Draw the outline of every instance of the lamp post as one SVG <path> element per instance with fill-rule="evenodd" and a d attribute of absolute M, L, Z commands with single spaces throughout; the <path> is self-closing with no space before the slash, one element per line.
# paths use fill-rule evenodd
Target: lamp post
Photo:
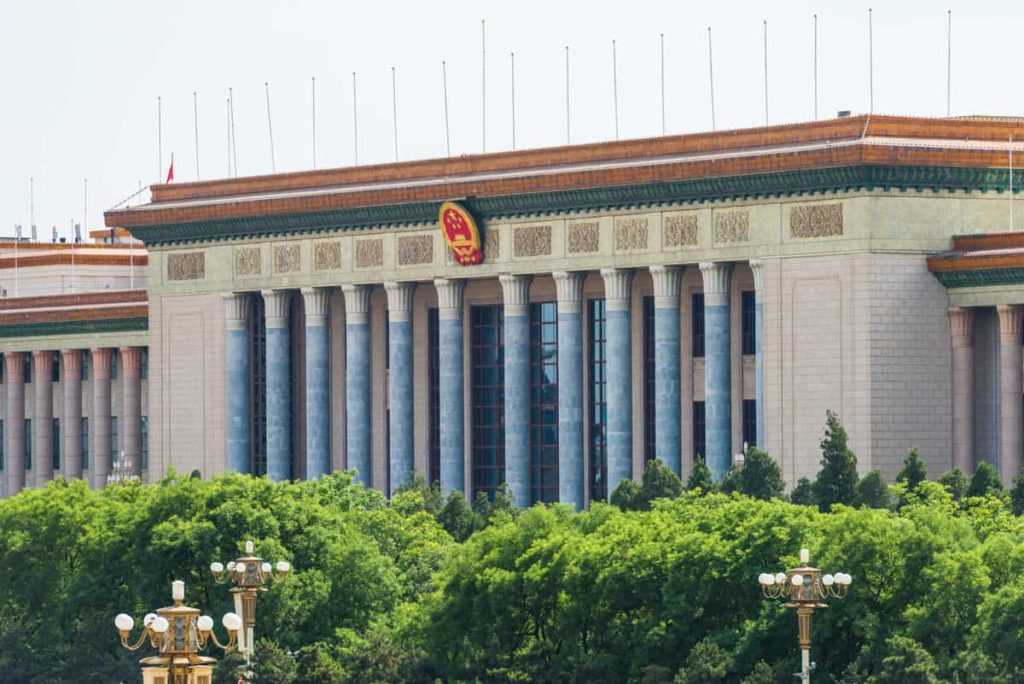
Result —
<path fill-rule="evenodd" d="M 265 586 L 271 579 L 278 580 L 286 576 L 290 571 L 290 564 L 282 559 L 273 565 L 254 554 L 254 542 L 245 541 L 245 555 L 227 563 L 226 567 L 220 562 L 211 562 L 210 569 L 216 581 L 233 583 L 231 591 L 234 596 L 235 611 L 242 616 L 243 630 L 239 637 L 239 650 L 245 654 L 247 662 L 251 659 L 254 647 L 254 636 L 256 605 L 256 598 L 259 592 L 267 591 Z"/>
<path fill-rule="evenodd" d="M 814 610 L 828 608 L 823 600 L 827 598 L 844 598 L 852 581 L 851 575 L 845 573 L 823 574 L 821 570 L 810 566 L 810 551 L 805 548 L 800 550 L 800 566 L 778 574 L 762 573 L 758 579 L 764 597 L 771 599 L 784 598 L 788 600 L 784 607 L 796 609 L 798 621 L 798 630 L 802 661 L 801 672 L 797 675 L 804 683 L 809 683 L 812 666 L 810 656 L 812 618 Z"/>
<path fill-rule="evenodd" d="M 161 608 L 154 613 L 147 614 L 143 620 L 143 631 L 136 643 L 130 643 L 130 634 L 135 624 L 132 617 L 124 613 L 117 615 L 114 622 L 119 632 L 122 646 L 131 651 L 139 650 L 148 640 L 151 647 L 158 649 L 159 655 L 142 658 L 143 684 L 208 684 L 211 680 L 215 658 L 199 654 L 211 642 L 226 652 L 233 651 L 242 622 L 238 615 L 230 612 L 224 615 L 222 622 L 228 633 L 227 643 L 220 643 L 213 630 L 214 620 L 207 615 L 201 615 L 200 610 L 184 605 L 185 582 L 178 580 L 172 583 L 173 606 Z"/>

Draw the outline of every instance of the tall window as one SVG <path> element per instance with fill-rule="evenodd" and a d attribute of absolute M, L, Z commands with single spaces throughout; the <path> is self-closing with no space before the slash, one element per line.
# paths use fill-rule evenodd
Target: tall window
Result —
<path fill-rule="evenodd" d="M 504 482 L 504 378 L 503 311 L 501 305 L 471 306 L 471 360 L 472 376 L 471 391 L 472 413 L 472 488 L 474 496 L 482 491 L 493 497 L 498 486 Z"/>
<path fill-rule="evenodd" d="M 88 350 L 82 350 L 80 353 L 80 377 L 83 382 L 89 380 L 91 368 L 91 352 Z"/>
<path fill-rule="evenodd" d="M 531 502 L 558 502 L 558 321 L 557 304 L 553 302 L 533 303 L 529 306 L 530 330 L 530 495 Z"/>
<path fill-rule="evenodd" d="M 704 321 L 704 296 L 701 291 L 700 293 L 693 293 L 691 301 L 692 303 L 691 307 L 692 317 L 691 321 L 693 356 L 695 358 L 701 358 L 705 356 Z"/>
<path fill-rule="evenodd" d="M 81 461 L 83 470 L 88 470 L 89 468 L 90 447 L 89 432 L 89 419 L 86 417 L 82 417 L 81 420 L 80 439 Z"/>
<path fill-rule="evenodd" d="M 140 450 L 140 468 L 144 469 L 148 468 L 148 458 L 149 454 L 148 445 L 148 416 L 140 416 L 140 441 L 141 445 Z"/>
<path fill-rule="evenodd" d="M 140 355 L 140 379 L 148 379 L 148 348 L 142 348 Z"/>
<path fill-rule="evenodd" d="M 655 338 L 654 321 L 655 315 L 654 296 L 644 296 L 643 301 L 643 352 L 644 382 L 643 390 L 644 414 L 644 453 L 645 461 L 650 461 L 656 457 L 655 410 Z"/>
<path fill-rule="evenodd" d="M 52 467 L 55 470 L 61 470 L 61 443 L 60 418 L 52 418 L 52 447 L 51 445 Z"/>
<path fill-rule="evenodd" d="M 22 368 L 23 374 L 23 383 L 27 384 L 32 383 L 33 377 L 33 362 L 31 353 L 23 353 L 23 360 Z"/>
<path fill-rule="evenodd" d="M 6 362 L 4 356 L 4 354 L 0 353 L 0 382 L 5 383 L 6 381 Z"/>
<path fill-rule="evenodd" d="M 428 365 L 429 387 L 429 441 L 428 482 L 433 483 L 440 480 L 440 369 L 439 326 L 439 310 L 431 307 L 428 311 Z"/>
<path fill-rule="evenodd" d="M 743 442 L 749 446 L 756 446 L 758 441 L 756 416 L 757 414 L 757 404 L 756 400 L 743 400 L 742 411 L 742 422 Z"/>
<path fill-rule="evenodd" d="M 752 355 L 756 353 L 756 299 L 754 291 L 743 291 L 741 294 L 741 310 L 742 314 L 741 318 L 742 328 L 742 355 Z"/>
<path fill-rule="evenodd" d="M 386 389 L 384 425 L 384 451 L 386 455 L 384 459 L 385 474 L 384 479 L 386 491 L 390 492 L 391 472 L 390 447 L 390 391 Z M 384 342 L 385 388 L 390 387 L 390 324 L 389 309 L 384 310 Z"/>
<path fill-rule="evenodd" d="M 703 460 L 706 455 L 705 426 L 705 402 L 701 401 L 697 401 L 693 403 L 693 442 L 695 459 Z"/>
<path fill-rule="evenodd" d="M 5 471 L 5 442 L 4 421 L 0 418 L 0 472 Z"/>
<path fill-rule="evenodd" d="M 51 382 L 60 382 L 61 378 L 61 357 L 60 352 L 53 352 L 51 367 Z"/>
<path fill-rule="evenodd" d="M 592 501 L 604 501 L 608 498 L 607 483 L 607 333 L 606 299 L 590 299 L 589 304 L 590 348 L 590 440 L 591 479 L 590 489 Z"/>
<path fill-rule="evenodd" d="M 110 379 L 114 380 L 118 379 L 119 373 L 119 359 L 120 357 L 118 349 L 112 349 L 110 355 Z"/>
<path fill-rule="evenodd" d="M 24 419 L 24 462 L 25 470 L 32 470 L 32 419 Z"/>
<path fill-rule="evenodd" d="M 111 421 L 110 434 L 110 442 L 111 446 L 110 461 L 111 465 L 117 462 L 120 454 L 120 437 L 119 433 L 118 418 L 112 416 L 110 420 Z"/>
<path fill-rule="evenodd" d="M 251 431 L 251 473 L 258 476 L 267 474 L 266 435 L 266 349 L 264 301 L 261 295 L 252 295 L 249 325 L 251 351 L 251 386 L 250 390 L 252 426 Z"/>

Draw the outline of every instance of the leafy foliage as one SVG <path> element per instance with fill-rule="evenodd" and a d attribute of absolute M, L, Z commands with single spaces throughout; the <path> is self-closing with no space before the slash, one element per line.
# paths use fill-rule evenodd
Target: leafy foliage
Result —
<path fill-rule="evenodd" d="M 892 496 L 879 470 L 873 470 L 860 480 L 857 486 L 856 502 L 857 506 L 879 509 L 887 509 L 893 506 Z"/>
<path fill-rule="evenodd" d="M 971 479 L 965 495 L 971 497 L 982 497 L 996 494 L 1002 491 L 1002 484 L 998 472 L 992 464 L 983 461 L 979 463 Z"/>
<path fill-rule="evenodd" d="M 925 464 L 921 459 L 916 448 L 910 450 L 904 461 L 903 467 L 897 476 L 897 481 L 905 484 L 907 491 L 913 491 L 922 482 L 927 479 L 927 472 Z"/>
<path fill-rule="evenodd" d="M 837 415 L 829 409 L 826 413 L 826 431 L 821 443 L 822 457 L 820 462 L 822 467 L 814 483 L 814 491 L 815 499 L 821 510 L 827 512 L 836 504 L 852 505 L 855 501 L 858 477 L 856 456 L 848 446 L 848 436 Z"/>

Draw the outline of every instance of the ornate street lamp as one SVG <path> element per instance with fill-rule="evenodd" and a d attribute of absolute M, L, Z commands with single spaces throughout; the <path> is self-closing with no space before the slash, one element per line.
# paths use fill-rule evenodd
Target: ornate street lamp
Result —
<path fill-rule="evenodd" d="M 822 600 L 829 598 L 844 598 L 852 581 L 851 575 L 844 573 L 822 574 L 821 570 L 810 566 L 810 551 L 804 548 L 800 550 L 800 567 L 776 574 L 762 573 L 758 578 L 764 597 L 771 599 L 784 598 L 788 600 L 784 607 L 796 609 L 798 620 L 798 628 L 802 659 L 801 673 L 797 675 L 803 682 L 810 683 L 810 672 L 813 666 L 810 659 L 812 615 L 815 609 L 828 607 Z"/>
<path fill-rule="evenodd" d="M 161 608 L 144 616 L 142 633 L 136 642 L 130 644 L 130 634 L 135 624 L 132 617 L 123 613 L 116 616 L 114 623 L 119 632 L 122 645 L 130 651 L 136 651 L 148 641 L 151 647 L 158 649 L 159 655 L 141 659 L 144 684 L 210 684 L 215 658 L 199 655 L 209 642 L 227 652 L 233 651 L 242 622 L 237 614 L 229 612 L 223 616 L 222 622 L 228 633 L 227 643 L 220 643 L 213 630 L 214 624 L 212 617 L 200 614 L 200 610 L 184 605 L 185 584 L 180 580 L 172 582 L 173 606 Z"/>
<path fill-rule="evenodd" d="M 217 582 L 232 582 L 231 591 L 234 596 L 235 611 L 242 616 L 244 630 L 239 636 L 239 650 L 246 655 L 247 661 L 251 659 L 253 651 L 256 608 L 256 598 L 259 592 L 267 591 L 265 586 L 271 579 L 280 580 L 290 572 L 290 564 L 282 559 L 274 565 L 254 555 L 254 545 L 252 541 L 245 541 L 245 555 L 225 565 L 219 562 L 211 562 L 210 569 Z"/>

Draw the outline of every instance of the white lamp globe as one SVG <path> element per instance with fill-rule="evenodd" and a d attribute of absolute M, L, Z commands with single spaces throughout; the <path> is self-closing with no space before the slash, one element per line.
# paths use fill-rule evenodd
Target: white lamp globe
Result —
<path fill-rule="evenodd" d="M 802 575 L 794 575 L 791 579 L 791 583 L 795 586 L 802 586 L 804 579 Z"/>
<path fill-rule="evenodd" d="M 242 625 L 242 620 L 238 615 L 232 612 L 230 612 L 223 615 L 222 622 L 225 628 L 229 631 L 238 631 Z"/>
<path fill-rule="evenodd" d="M 767 578 L 766 580 L 767 575 L 765 573 L 761 573 L 760 575 L 759 573 L 758 580 L 759 584 L 764 585 L 768 584 L 767 583 Z"/>
<path fill-rule="evenodd" d="M 235 567 L 235 571 L 239 574 L 245 574 L 246 570 L 246 564 L 244 563 L 237 563 Z"/>
<path fill-rule="evenodd" d="M 168 621 L 162 616 L 159 616 L 153 620 L 150 627 L 153 631 L 159 634 L 166 632 L 169 627 Z"/>
<path fill-rule="evenodd" d="M 842 585 L 847 586 L 851 583 L 852 579 L 850 575 L 845 573 L 842 573 Z"/>
<path fill-rule="evenodd" d="M 786 574 L 781 572 L 780 572 L 775 575 L 775 582 L 780 585 L 784 584 L 786 580 Z"/>
<path fill-rule="evenodd" d="M 276 566 L 277 572 L 282 573 L 286 573 L 290 571 L 290 565 L 288 561 L 281 560 L 277 562 Z"/>
<path fill-rule="evenodd" d="M 132 617 L 123 613 L 117 615 L 114 620 L 116 628 L 121 631 L 131 631 L 134 625 L 134 621 Z"/>
<path fill-rule="evenodd" d="M 156 613 L 149 612 L 145 615 L 143 620 L 143 624 L 145 627 L 149 627 L 153 620 L 158 617 Z"/>
<path fill-rule="evenodd" d="M 234 561 L 229 561 L 226 567 L 229 572 L 233 572 L 236 566 L 236 562 Z"/>
<path fill-rule="evenodd" d="M 268 574 L 272 572 L 272 567 L 271 563 L 265 561 L 261 565 L 261 570 L 263 574 Z"/>
<path fill-rule="evenodd" d="M 211 572 L 215 574 L 221 574 L 224 570 L 224 565 L 220 562 L 213 562 L 210 566 Z"/>
<path fill-rule="evenodd" d="M 214 625 L 214 621 L 210 616 L 206 615 L 201 615 L 197 620 L 197 628 L 202 632 L 208 632 L 212 630 Z"/>
<path fill-rule="evenodd" d="M 832 586 L 836 579 L 833 575 L 829 574 L 825 574 L 822 578 L 822 584 L 827 587 Z"/>

